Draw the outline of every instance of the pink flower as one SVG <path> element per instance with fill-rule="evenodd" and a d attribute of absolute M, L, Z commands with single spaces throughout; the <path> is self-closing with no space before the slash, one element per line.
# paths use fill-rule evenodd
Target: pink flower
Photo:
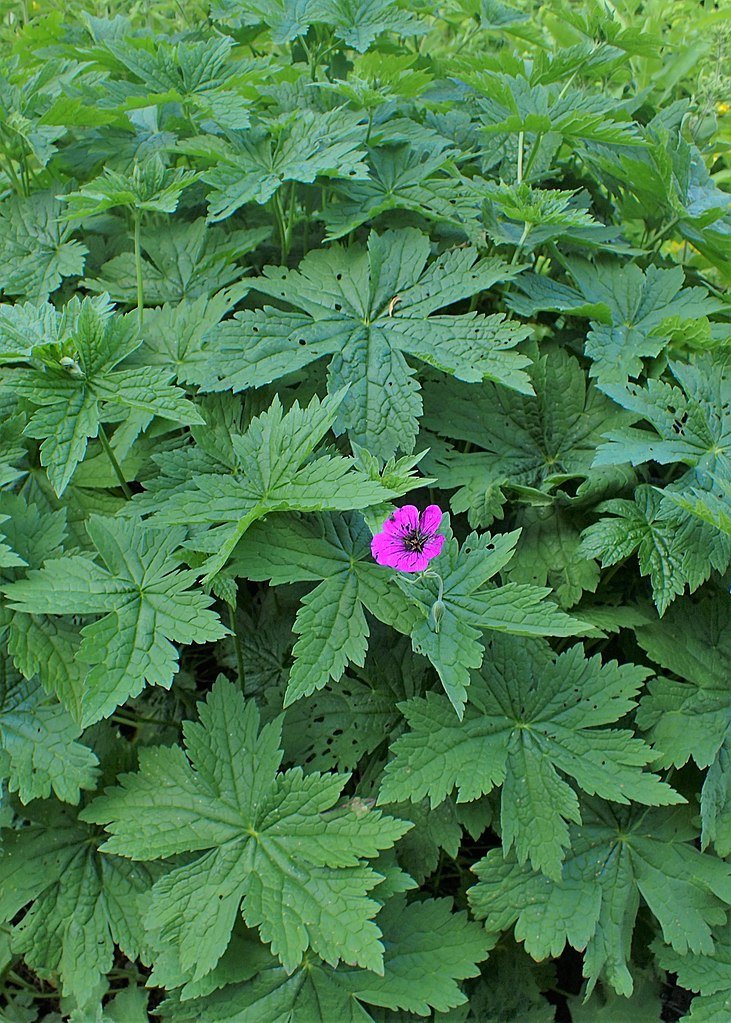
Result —
<path fill-rule="evenodd" d="M 430 561 L 440 553 L 445 537 L 437 533 L 442 519 L 442 510 L 436 505 L 428 505 L 420 515 L 416 506 L 406 505 L 394 511 L 385 522 L 381 531 L 374 535 L 371 545 L 372 555 L 379 564 L 397 569 L 404 572 L 419 572 L 426 569 Z"/>

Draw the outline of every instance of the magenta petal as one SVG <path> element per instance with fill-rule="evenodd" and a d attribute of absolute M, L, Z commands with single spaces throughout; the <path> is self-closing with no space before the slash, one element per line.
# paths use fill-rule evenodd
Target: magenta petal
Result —
<path fill-rule="evenodd" d="M 402 544 L 398 539 L 383 532 L 375 535 L 371 542 L 371 551 L 373 556 L 377 563 L 388 567 L 399 568 L 401 559 L 404 553 Z"/>
<path fill-rule="evenodd" d="M 433 504 L 426 507 L 421 514 L 419 522 L 419 526 L 422 532 L 431 534 L 436 533 L 440 526 L 443 515 L 442 511 L 439 506 Z"/>
<path fill-rule="evenodd" d="M 412 505 L 406 505 L 395 510 L 385 522 L 382 528 L 384 532 L 393 535 L 402 535 L 406 532 L 418 529 L 419 523 L 419 513 L 417 508 Z"/>
<path fill-rule="evenodd" d="M 423 555 L 427 560 L 427 562 L 435 558 L 440 554 L 445 538 L 445 536 L 439 535 L 433 537 L 424 544 Z"/>
<path fill-rule="evenodd" d="M 423 571 L 428 565 L 429 560 L 423 552 L 401 551 L 397 561 L 398 563 L 392 566 L 401 571 L 413 573 Z"/>

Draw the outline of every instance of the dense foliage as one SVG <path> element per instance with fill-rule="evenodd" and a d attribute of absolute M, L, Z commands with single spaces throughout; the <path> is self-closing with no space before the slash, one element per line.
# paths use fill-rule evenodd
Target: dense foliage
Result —
<path fill-rule="evenodd" d="M 723 289 L 730 275 L 728 24 L 720 3 L 658 0 L 229 0 L 102 4 L 4 4 L 0 119 L 0 1016 L 9 1022 L 214 1023 L 595 1023 L 731 1019 L 731 787 L 729 563 L 731 559 L 731 333 Z M 392 531 L 419 522 L 426 573 L 410 571 Z"/>

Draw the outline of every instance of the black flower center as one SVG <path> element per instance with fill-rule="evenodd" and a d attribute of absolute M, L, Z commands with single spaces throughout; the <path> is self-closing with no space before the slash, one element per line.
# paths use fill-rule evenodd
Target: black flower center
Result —
<path fill-rule="evenodd" d="M 406 531 L 403 536 L 403 546 L 405 551 L 418 553 L 422 553 L 425 545 L 429 538 L 429 536 L 417 529 Z"/>

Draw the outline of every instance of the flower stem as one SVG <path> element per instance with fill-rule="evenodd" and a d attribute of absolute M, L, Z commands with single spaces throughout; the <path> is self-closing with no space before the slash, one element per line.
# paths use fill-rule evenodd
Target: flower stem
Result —
<path fill-rule="evenodd" d="M 132 493 L 124 477 L 122 470 L 112 449 L 105 430 L 100 422 L 99 427 L 98 435 L 103 448 L 119 481 L 121 489 L 128 500 L 132 497 Z"/>

